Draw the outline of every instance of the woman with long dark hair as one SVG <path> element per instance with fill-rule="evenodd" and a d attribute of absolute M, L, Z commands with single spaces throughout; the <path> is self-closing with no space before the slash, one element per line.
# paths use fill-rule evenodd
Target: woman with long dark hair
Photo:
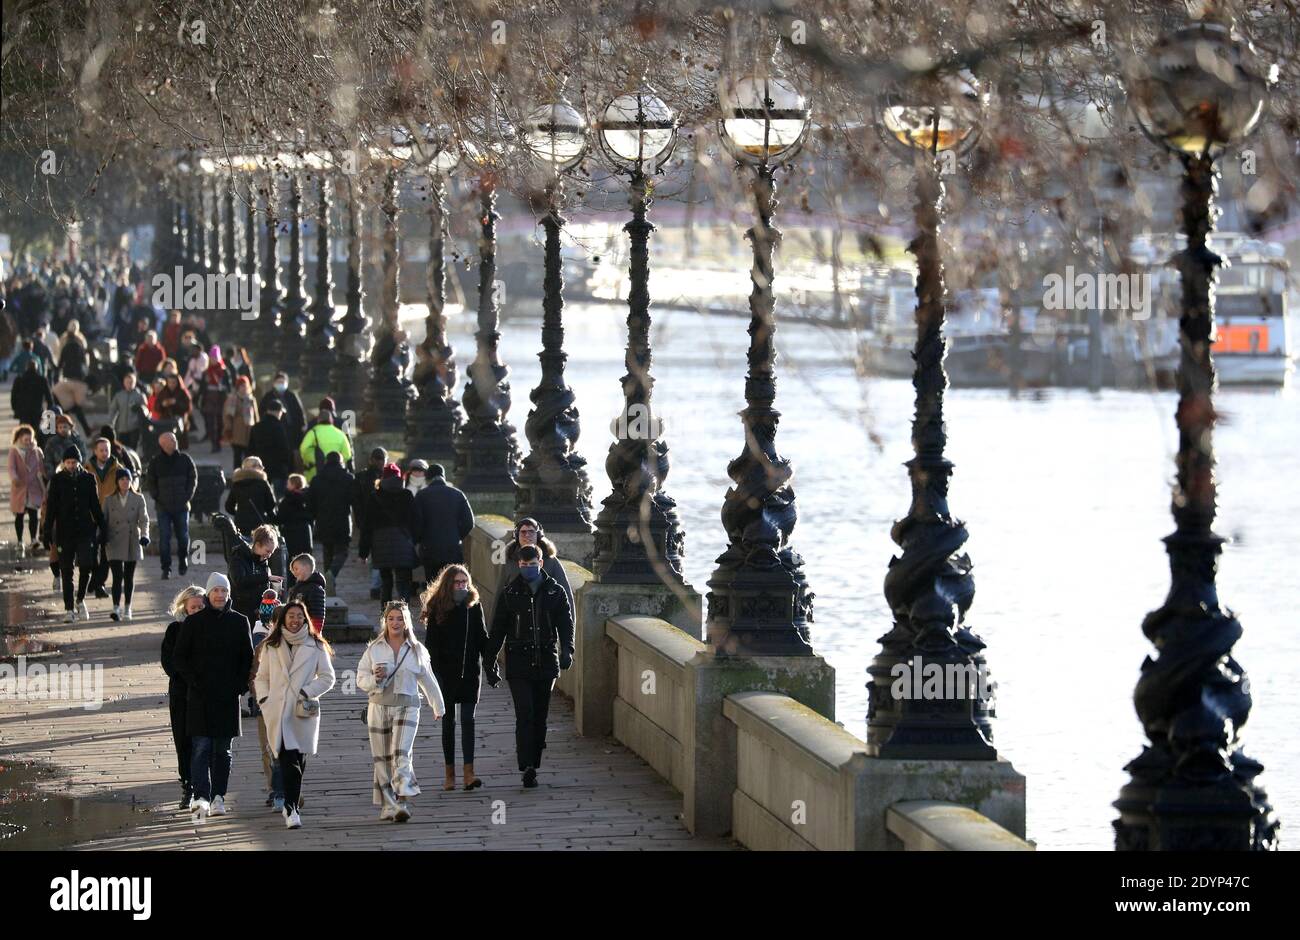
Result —
<path fill-rule="evenodd" d="M 460 563 L 444 566 L 421 599 L 422 618 L 427 627 L 426 642 L 447 709 L 442 731 L 446 775 L 444 790 L 455 790 L 455 758 L 456 706 L 459 705 L 462 734 L 464 790 L 473 790 L 483 783 L 474 773 L 475 711 L 480 695 L 480 670 L 486 671 L 490 684 L 494 686 L 499 682 L 494 663 L 485 659 L 488 636 L 483 610 L 468 569 Z"/>
<path fill-rule="evenodd" d="M 309 619 L 306 607 L 299 601 L 292 601 L 277 608 L 273 618 L 271 632 L 262 645 L 255 681 L 255 694 L 265 722 L 268 751 L 276 756 L 282 775 L 284 798 L 283 814 L 287 829 L 301 828 L 300 801 L 307 756 L 315 754 L 318 746 L 320 718 L 319 699 L 335 685 L 335 673 L 332 663 L 332 648 Z"/>

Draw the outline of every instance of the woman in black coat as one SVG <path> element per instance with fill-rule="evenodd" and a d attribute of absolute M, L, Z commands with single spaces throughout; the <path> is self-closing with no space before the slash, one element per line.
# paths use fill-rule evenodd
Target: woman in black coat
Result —
<path fill-rule="evenodd" d="M 232 763 L 231 740 L 241 735 L 239 698 L 247 691 L 253 656 L 249 621 L 229 606 L 229 580 L 219 573 L 213 573 L 207 581 L 207 605 L 196 613 L 187 616 L 180 628 L 173 659 L 175 667 L 187 684 L 186 730 L 192 739 L 191 782 L 193 787 L 192 812 L 196 822 L 201 822 L 208 814 L 225 815 L 224 799 Z"/>
<path fill-rule="evenodd" d="M 231 514 L 240 533 L 246 537 L 256 528 L 264 524 L 277 522 L 275 496 L 259 457 L 250 456 L 244 459 L 240 468 L 234 472 L 225 505 L 226 513 Z"/>
<path fill-rule="evenodd" d="M 467 568 L 459 563 L 444 566 L 422 598 L 423 620 L 427 628 L 425 644 L 429 650 L 434 672 L 443 694 L 446 707 L 442 731 L 446 778 L 444 790 L 455 790 L 455 750 L 456 706 L 460 706 L 464 768 L 464 790 L 472 790 L 483 784 L 474 774 L 474 749 L 475 711 L 479 698 L 481 669 L 486 672 L 493 687 L 499 680 L 494 663 L 486 658 L 488 639 L 483 609 Z"/>
<path fill-rule="evenodd" d="M 276 529 L 270 526 L 262 526 L 253 530 L 251 545 L 240 540 L 232 549 L 229 564 L 229 577 L 232 587 L 232 607 L 251 623 L 258 619 L 258 609 L 264 592 L 270 587 L 278 590 L 283 579 L 271 573 L 269 559 L 279 548 L 279 538 Z"/>
<path fill-rule="evenodd" d="M 182 790 L 180 809 L 189 809 L 193 791 L 190 769 L 192 752 L 192 740 L 187 729 L 187 710 L 188 686 L 176 663 L 175 652 L 184 619 L 189 615 L 197 613 L 206 606 L 204 591 L 196 586 L 189 586 L 182 590 L 173 601 L 171 608 L 174 619 L 166 629 L 161 649 L 161 665 L 168 677 L 168 694 L 170 725 L 177 755 L 178 775 Z"/>
<path fill-rule="evenodd" d="M 412 592 L 412 572 L 418 563 L 413 536 L 421 527 L 414 495 L 404 487 L 400 468 L 390 463 L 384 467 L 375 490 L 368 496 L 358 555 L 364 560 L 369 559 L 381 576 L 381 605 L 386 605 L 393 597 L 395 580 L 399 599 L 410 602 Z"/>

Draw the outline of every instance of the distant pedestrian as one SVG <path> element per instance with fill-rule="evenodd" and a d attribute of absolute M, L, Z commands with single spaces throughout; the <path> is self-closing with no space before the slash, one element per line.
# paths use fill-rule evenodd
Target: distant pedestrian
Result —
<path fill-rule="evenodd" d="M 542 570 L 542 553 L 536 545 L 523 545 L 516 553 L 519 575 L 506 586 L 496 602 L 485 662 L 494 663 L 503 643 L 506 650 L 506 675 L 516 711 L 516 752 L 524 788 L 537 787 L 537 773 L 546 744 L 546 727 L 552 689 L 561 671 L 571 667 L 574 650 L 574 622 L 567 594 L 553 578 Z"/>
<path fill-rule="evenodd" d="M 316 421 L 303 437 L 299 449 L 305 477 L 310 484 L 318 468 L 323 466 L 326 455 L 332 452 L 340 453 L 345 466 L 350 465 L 353 454 L 350 440 L 345 432 L 333 424 L 333 412 L 321 408 Z"/>
<path fill-rule="evenodd" d="M 246 454 L 252 428 L 259 420 L 257 404 L 252 394 L 250 381 L 247 377 L 241 376 L 235 380 L 233 393 L 227 397 L 223 412 L 223 438 L 231 444 L 233 455 L 233 467 L 239 469 Z"/>
<path fill-rule="evenodd" d="M 480 694 L 480 673 L 485 670 L 491 685 L 495 687 L 500 681 L 495 662 L 485 659 L 489 641 L 482 607 L 468 571 L 462 564 L 452 564 L 444 568 L 421 599 L 421 618 L 427 627 L 426 642 L 447 710 L 441 731 L 445 764 L 445 790 L 455 790 L 456 710 L 459 705 L 465 791 L 482 786 L 474 771 L 475 743 L 475 713 Z"/>
<path fill-rule="evenodd" d="M 416 493 L 415 501 L 421 525 L 417 537 L 419 558 L 424 570 L 424 580 L 431 584 L 445 565 L 464 562 L 463 541 L 473 529 L 475 523 L 473 511 L 464 493 L 446 481 L 444 468 L 440 464 L 426 465 L 427 484 L 417 490 L 408 485 Z M 416 469 L 411 469 L 410 476 L 416 476 Z"/>
<path fill-rule="evenodd" d="M 110 402 L 109 419 L 119 441 L 124 445 L 132 449 L 138 449 L 147 409 L 147 399 L 137 385 L 137 377 L 134 371 L 129 371 L 123 376 L 121 388 L 115 392 Z"/>
<path fill-rule="evenodd" d="M 262 409 L 262 417 L 250 431 L 247 451 L 249 455 L 258 457 L 261 461 L 277 499 L 283 495 L 286 482 L 292 471 L 292 462 L 295 452 L 283 420 L 283 407 L 279 401 L 273 400 Z"/>
<path fill-rule="evenodd" d="M 191 457 L 179 449 L 176 435 L 168 431 L 158 437 L 160 452 L 151 459 L 146 472 L 144 488 L 154 499 L 157 507 L 162 578 L 166 580 L 170 576 L 171 562 L 171 535 L 175 533 L 178 552 L 179 572 L 182 577 L 188 570 L 189 550 L 189 516 L 192 500 L 197 488 L 197 470 Z"/>
<path fill-rule="evenodd" d="M 187 718 L 188 686 L 176 663 L 175 652 L 184 618 L 201 610 L 207 605 L 203 588 L 192 585 L 183 589 L 174 599 L 170 607 L 172 622 L 167 625 L 161 648 L 161 665 L 168 678 L 168 698 L 170 725 L 177 758 L 178 777 L 182 793 L 179 809 L 188 810 L 194 793 L 190 769 L 193 750 L 193 743 L 188 731 Z"/>
<path fill-rule="evenodd" d="M 207 606 L 187 616 L 181 627 L 173 659 L 187 686 L 186 728 L 192 740 L 191 779 L 193 785 L 192 820 L 201 824 L 208 815 L 224 815 L 227 811 L 224 801 L 232 762 L 231 740 L 242 735 L 239 700 L 248 689 L 248 678 L 252 660 L 251 634 L 248 619 L 231 608 L 229 579 L 215 571 L 207 578 Z"/>
<path fill-rule="evenodd" d="M 275 516 L 289 559 L 313 551 L 314 544 L 313 531 L 313 515 L 308 505 L 309 489 L 303 476 L 299 474 L 291 474 L 288 479 L 284 495 L 276 505 Z M 290 589 L 293 585 L 294 579 L 292 571 L 286 583 Z"/>
<path fill-rule="evenodd" d="M 321 543 L 323 552 L 323 572 L 328 574 L 327 591 L 332 596 L 337 594 L 336 581 L 347 559 L 353 530 L 352 517 L 352 503 L 356 479 L 342 464 L 341 454 L 335 452 L 327 456 L 325 467 L 318 472 L 307 491 L 307 502 L 313 518 L 315 538 Z"/>
<path fill-rule="evenodd" d="M 144 498 L 131 488 L 132 476 L 130 469 L 120 468 L 115 473 L 116 491 L 103 499 L 102 505 L 106 526 L 106 554 L 112 577 L 112 593 L 113 609 L 110 617 L 115 621 L 120 619 L 131 620 L 135 570 L 138 563 L 143 560 L 143 549 L 149 545 L 149 516 Z"/>
<path fill-rule="evenodd" d="M 156 331 L 148 330 L 145 335 L 135 354 L 134 365 L 142 383 L 152 383 L 167 355 L 165 349 L 158 341 Z"/>
<path fill-rule="evenodd" d="M 10 397 L 11 408 L 16 419 L 21 423 L 29 425 L 34 429 L 40 427 L 42 418 L 46 410 L 53 407 L 54 401 L 48 381 L 38 368 L 38 361 L 34 357 L 27 361 L 25 368 L 16 377 L 11 388 Z M 24 343 L 32 343 L 29 339 Z"/>
<path fill-rule="evenodd" d="M 83 463 L 90 456 L 90 449 L 83 438 L 76 433 L 72 419 L 62 413 L 55 416 L 55 433 L 42 442 L 44 456 L 46 481 L 51 481 L 63 459 L 63 455 L 69 446 L 77 448 L 79 456 L 79 463 Z"/>
<path fill-rule="evenodd" d="M 320 698 L 335 685 L 331 646 L 309 622 L 306 607 L 300 602 L 291 600 L 276 611 L 270 634 L 264 642 L 255 683 L 256 696 L 266 724 L 268 750 L 275 755 L 281 770 L 285 804 L 282 811 L 287 829 L 301 828 L 300 803 L 307 756 L 316 754 L 319 740 Z"/>
<path fill-rule="evenodd" d="M 398 601 L 387 604 L 383 611 L 379 634 L 367 647 L 357 668 L 357 686 L 368 693 L 367 723 L 373 762 L 373 804 L 381 807 L 380 819 L 405 823 L 411 816 L 409 799 L 421 793 L 413 766 L 413 750 L 418 726 L 422 690 L 433 711 L 435 720 L 443 714 L 445 707 L 440 687 L 434 675 L 428 649 L 415 638 L 408 604 Z"/>
<path fill-rule="evenodd" d="M 418 562 L 414 545 L 414 534 L 420 531 L 421 524 L 413 495 L 403 487 L 400 468 L 390 463 L 384 467 L 379 483 L 368 498 L 358 553 L 363 560 L 370 558 L 381 575 L 381 603 L 386 604 L 395 597 L 408 602 L 412 596 L 412 572 Z"/>
<path fill-rule="evenodd" d="M 14 515 L 16 541 L 20 546 L 23 541 L 23 520 L 27 519 L 29 534 L 29 547 L 37 544 L 38 520 L 46 493 L 46 482 L 44 476 L 44 454 L 35 442 L 35 434 L 32 425 L 20 424 L 11 435 L 11 447 L 8 457 L 8 470 L 10 489 L 10 508 Z"/>
<path fill-rule="evenodd" d="M 75 563 L 79 573 L 75 600 L 85 620 L 91 617 L 85 601 L 86 590 L 96 566 L 96 538 L 104 530 L 104 520 L 94 476 L 83 469 L 79 461 L 79 452 L 73 445 L 64 450 L 62 467 L 49 484 L 42 541 L 47 545 L 57 546 L 62 586 L 66 623 L 75 621 L 72 572 Z"/>
<path fill-rule="evenodd" d="M 240 533 L 246 537 L 258 526 L 277 522 L 275 497 L 260 459 L 254 456 L 247 456 L 233 474 L 224 507 L 226 513 L 231 515 Z"/>
<path fill-rule="evenodd" d="M 365 527 L 365 518 L 370 496 L 379 481 L 384 467 L 388 462 L 388 453 L 383 447 L 376 447 L 370 452 L 367 468 L 356 473 L 353 501 L 353 511 L 358 537 Z M 378 568 L 372 564 L 369 566 L 371 579 L 369 596 L 377 601 L 380 597 L 381 582 Z"/>
<path fill-rule="evenodd" d="M 212 454 L 221 450 L 222 428 L 222 418 L 226 399 L 233 387 L 233 382 L 219 347 L 214 345 L 208 351 L 208 364 L 201 383 L 200 407 L 204 420 L 205 438 L 210 444 Z"/>
<path fill-rule="evenodd" d="M 282 421 L 287 434 L 289 447 L 296 451 L 306 429 L 305 414 L 301 400 L 297 393 L 290 390 L 288 375 L 282 371 L 274 375 L 271 388 L 264 394 L 259 403 L 262 412 L 266 413 L 274 403 L 281 405 Z"/>

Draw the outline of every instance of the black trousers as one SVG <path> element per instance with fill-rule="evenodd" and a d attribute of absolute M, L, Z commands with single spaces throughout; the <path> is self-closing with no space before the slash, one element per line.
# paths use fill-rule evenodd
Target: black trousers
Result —
<path fill-rule="evenodd" d="M 442 720 L 442 739 L 445 763 L 449 769 L 455 765 L 456 711 L 459 707 L 461 720 L 463 763 L 468 764 L 474 763 L 475 703 L 464 703 L 458 704 L 449 702 L 445 705 L 447 710 Z"/>
<path fill-rule="evenodd" d="M 179 736 L 173 731 L 174 742 L 177 758 L 178 777 L 183 789 L 188 793 L 192 793 L 192 786 L 190 770 L 193 747 L 192 739 L 187 736 Z"/>
<path fill-rule="evenodd" d="M 348 539 L 339 541 L 322 541 L 323 555 L 323 568 L 331 573 L 336 579 L 344 566 L 348 557 L 350 543 Z"/>
<path fill-rule="evenodd" d="M 58 545 L 59 568 L 62 581 L 63 598 L 65 611 L 73 611 L 74 603 L 72 572 L 75 564 L 78 570 L 78 578 L 75 602 L 79 603 L 84 599 L 95 565 L 95 550 L 92 541 L 88 539 L 74 545 Z"/>
<path fill-rule="evenodd" d="M 555 679 L 508 679 L 516 714 L 516 746 L 519 771 L 523 771 L 528 767 L 536 768 L 540 766 L 542 751 L 545 747 L 546 725 L 551 694 Z"/>
<path fill-rule="evenodd" d="M 397 599 L 408 601 L 412 598 L 412 568 L 381 568 L 381 604 L 385 604 L 392 600 L 394 595 L 394 587 L 396 585 Z"/>
<path fill-rule="evenodd" d="M 110 572 L 110 564 L 107 558 L 105 545 L 101 544 L 97 548 L 98 554 L 89 586 L 89 590 L 93 592 L 102 588 L 108 579 Z"/>
<path fill-rule="evenodd" d="M 114 606 L 118 606 L 120 600 L 124 598 L 126 605 L 130 605 L 133 596 L 134 574 L 137 565 L 137 561 L 120 561 L 114 560 L 108 562 L 112 575 L 112 585 L 111 592 Z"/>
<path fill-rule="evenodd" d="M 282 746 L 278 758 L 282 776 L 285 805 L 286 810 L 291 813 L 299 808 L 301 795 L 302 785 L 306 764 L 306 757 L 301 751 L 293 749 L 287 749 Z"/>
<path fill-rule="evenodd" d="M 37 532 L 39 511 L 40 510 L 28 508 L 25 513 L 28 522 L 29 534 L 29 541 L 35 541 Z M 20 513 L 15 516 L 14 523 L 17 541 L 22 542 L 22 536 L 24 513 Z"/>

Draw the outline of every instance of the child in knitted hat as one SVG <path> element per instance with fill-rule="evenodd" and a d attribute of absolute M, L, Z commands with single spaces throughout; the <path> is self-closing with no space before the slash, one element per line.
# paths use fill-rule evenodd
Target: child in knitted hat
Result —
<path fill-rule="evenodd" d="M 264 591 L 258 610 L 258 618 L 261 623 L 269 626 L 273 614 L 279 602 L 277 592 L 273 589 L 269 588 Z"/>

